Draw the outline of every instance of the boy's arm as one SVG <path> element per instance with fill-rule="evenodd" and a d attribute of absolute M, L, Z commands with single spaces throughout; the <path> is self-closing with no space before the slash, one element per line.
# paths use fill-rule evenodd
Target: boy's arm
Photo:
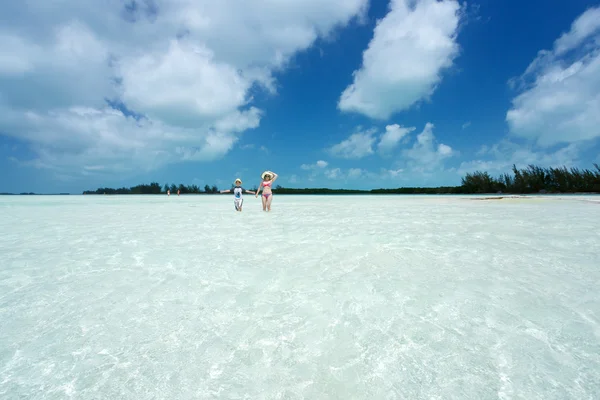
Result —
<path fill-rule="evenodd" d="M 220 193 L 226 193 L 232 191 L 229 189 L 225 190 L 221 190 Z"/>
<path fill-rule="evenodd" d="M 246 193 L 255 194 L 255 192 L 254 191 L 246 190 L 245 191 Z"/>

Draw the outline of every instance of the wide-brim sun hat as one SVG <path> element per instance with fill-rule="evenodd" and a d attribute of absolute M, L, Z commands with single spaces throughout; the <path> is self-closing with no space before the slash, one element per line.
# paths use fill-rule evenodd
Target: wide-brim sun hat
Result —
<path fill-rule="evenodd" d="M 265 171 L 261 174 L 261 178 L 264 179 L 266 175 L 270 175 L 272 177 L 274 175 L 273 172 L 269 171 Z"/>

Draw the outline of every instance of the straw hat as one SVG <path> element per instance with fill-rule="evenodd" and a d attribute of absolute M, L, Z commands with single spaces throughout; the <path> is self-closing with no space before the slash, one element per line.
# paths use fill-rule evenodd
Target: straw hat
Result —
<path fill-rule="evenodd" d="M 273 177 L 274 173 L 270 171 L 266 171 L 262 173 L 261 178 L 264 179 L 266 175 L 271 175 L 269 176 Z"/>

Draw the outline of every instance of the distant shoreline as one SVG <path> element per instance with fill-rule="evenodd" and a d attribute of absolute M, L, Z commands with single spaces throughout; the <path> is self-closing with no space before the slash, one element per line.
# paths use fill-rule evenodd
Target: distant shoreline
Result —
<path fill-rule="evenodd" d="M 31 192 L 27 193 L 23 192 L 25 193 L 0 193 L 0 196 L 37 196 L 41 195 L 46 196 L 61 196 L 72 195 L 74 194 L 68 193 L 35 193 Z"/>
<path fill-rule="evenodd" d="M 274 190 L 274 194 L 286 196 L 383 196 L 413 196 L 417 195 L 428 196 L 486 196 L 475 200 L 489 200 L 546 196 L 600 196 L 600 193 L 590 192 L 566 192 L 544 193 L 421 193 L 417 192 L 413 193 L 376 193 L 372 192 L 356 193 L 341 193 L 337 192 L 331 193 L 278 193 Z M 84 194 L 70 193 L 62 193 L 58 194 L 48 193 L 0 193 L 0 196 L 167 196 L 166 193 L 151 194 L 137 193 L 124 193 L 106 194 L 88 193 Z M 212 193 L 186 193 L 179 196 L 203 196 L 212 195 Z M 217 195 L 225 196 L 228 194 L 218 194 Z M 171 196 L 178 197 L 176 193 Z"/>
<path fill-rule="evenodd" d="M 477 171 L 472 173 L 468 173 L 462 178 L 461 186 L 417 187 L 404 187 L 385 189 L 381 188 L 368 190 L 352 189 L 306 188 L 288 188 L 278 185 L 272 189 L 273 193 L 279 195 L 460 195 L 504 196 L 519 195 L 600 195 L 600 165 L 594 164 L 595 169 L 590 170 L 575 168 L 542 168 L 532 165 L 524 169 L 518 169 L 513 164 L 512 175 L 505 173 L 495 179 L 486 172 Z M 112 188 L 102 187 L 95 190 L 84 190 L 82 195 L 187 195 L 192 194 L 197 195 L 220 194 L 219 187 L 206 185 L 202 188 L 196 185 L 172 184 L 165 184 L 161 186 L 157 181 L 149 184 L 141 184 L 131 187 Z M 7 193 L 0 193 L 0 195 L 42 195 L 31 192 L 27 193 L 23 192 L 19 194 Z M 50 195 L 70 195 L 70 193 L 47 194 Z M 254 187 L 249 189 L 255 192 L 258 188 Z"/>

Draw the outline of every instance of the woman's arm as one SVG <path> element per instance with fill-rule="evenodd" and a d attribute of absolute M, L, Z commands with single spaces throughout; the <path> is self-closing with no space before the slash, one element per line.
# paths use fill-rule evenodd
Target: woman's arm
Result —
<path fill-rule="evenodd" d="M 260 191 L 262 187 L 262 180 L 256 192 L 255 197 L 258 197 Z"/>
<path fill-rule="evenodd" d="M 278 175 L 277 174 L 273 172 L 273 178 L 271 182 L 274 182 L 278 177 Z"/>

